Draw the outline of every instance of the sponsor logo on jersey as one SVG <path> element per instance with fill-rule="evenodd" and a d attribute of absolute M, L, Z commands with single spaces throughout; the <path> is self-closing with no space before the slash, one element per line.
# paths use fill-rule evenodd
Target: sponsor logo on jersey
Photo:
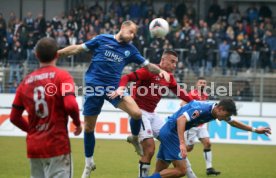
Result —
<path fill-rule="evenodd" d="M 198 110 L 195 110 L 192 115 L 192 119 L 194 119 L 198 117 L 199 117 L 200 113 Z"/>
<path fill-rule="evenodd" d="M 123 59 L 123 57 L 118 54 L 117 54 L 112 51 L 106 50 L 105 52 L 105 56 L 107 60 L 115 62 L 121 62 Z"/>
<path fill-rule="evenodd" d="M 130 51 L 128 50 L 124 52 L 126 58 L 127 57 L 130 55 Z"/>

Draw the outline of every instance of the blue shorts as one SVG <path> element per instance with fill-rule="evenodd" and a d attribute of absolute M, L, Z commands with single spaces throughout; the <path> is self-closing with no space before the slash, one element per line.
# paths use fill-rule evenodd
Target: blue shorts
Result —
<path fill-rule="evenodd" d="M 166 123 L 161 129 L 159 135 L 160 144 L 159 149 L 157 156 L 158 159 L 165 161 L 170 163 L 172 161 L 177 160 L 181 160 L 184 158 L 182 158 L 179 146 L 180 146 L 179 141 L 179 139 L 176 130 L 173 130 L 170 128 L 168 123 Z"/>
<path fill-rule="evenodd" d="M 105 100 L 109 101 L 113 106 L 117 108 L 118 105 L 122 99 L 119 96 L 114 99 L 108 99 L 110 98 L 106 95 L 111 91 L 109 91 L 104 88 L 98 89 L 95 88 L 98 88 L 87 84 L 86 86 L 92 87 L 92 90 L 86 90 L 85 95 L 84 93 L 84 98 L 83 115 L 86 116 L 92 116 L 99 115 L 100 113 Z"/>

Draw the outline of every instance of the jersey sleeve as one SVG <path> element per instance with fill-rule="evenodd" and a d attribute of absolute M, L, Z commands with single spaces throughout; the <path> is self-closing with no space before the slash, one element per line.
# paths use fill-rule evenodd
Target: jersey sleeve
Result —
<path fill-rule="evenodd" d="M 89 40 L 82 44 L 82 47 L 87 51 L 95 49 L 99 44 L 99 42 L 100 36 L 97 36 L 95 37 L 90 40 Z"/>
<path fill-rule="evenodd" d="M 132 81 L 134 82 L 140 80 L 148 80 L 152 75 L 149 71 L 144 68 L 141 68 L 137 70 L 136 71 L 129 74 L 125 75 L 121 78 L 119 86 L 126 86 L 128 82 Z"/>
<path fill-rule="evenodd" d="M 20 85 L 17 90 L 14 101 L 13 100 L 12 109 L 10 115 L 10 121 L 16 126 L 22 130 L 26 132 L 28 132 L 28 123 L 22 116 L 22 114 L 25 108 L 24 107 L 21 96 L 22 89 L 21 89 Z"/>
<path fill-rule="evenodd" d="M 190 120 L 194 119 L 198 118 L 201 114 L 199 110 L 200 109 L 194 108 L 192 108 L 188 110 L 183 113 L 184 116 L 186 117 L 187 121 L 192 121 Z"/>
<path fill-rule="evenodd" d="M 193 98 L 188 95 L 187 91 L 181 88 L 177 83 L 174 77 L 172 76 L 174 75 L 170 75 L 171 82 L 169 87 L 172 92 L 179 98 L 185 101 L 185 102 L 189 102 L 193 100 Z"/>
<path fill-rule="evenodd" d="M 135 51 L 134 55 L 131 56 L 131 62 L 133 62 L 140 65 L 145 66 L 147 66 L 149 63 L 149 61 L 144 58 L 141 54 L 142 53 L 138 52 L 138 51 L 135 47 Z"/>

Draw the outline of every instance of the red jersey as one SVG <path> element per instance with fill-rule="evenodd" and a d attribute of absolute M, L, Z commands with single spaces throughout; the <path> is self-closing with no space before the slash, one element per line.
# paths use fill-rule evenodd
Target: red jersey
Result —
<path fill-rule="evenodd" d="M 168 83 L 164 78 L 160 78 L 158 74 L 154 74 L 149 72 L 149 71 L 144 68 L 140 68 L 142 69 L 139 69 L 135 72 L 123 76 L 120 82 L 120 86 L 126 86 L 129 81 L 136 81 L 136 85 L 132 90 L 132 96 L 140 108 L 148 112 L 154 112 L 154 111 L 162 96 L 162 95 L 166 95 L 169 93 L 166 93 L 168 88 L 169 89 L 174 93 L 181 99 L 187 101 L 185 102 L 189 102 L 192 100 L 188 95 L 185 90 L 181 89 L 179 85 L 177 83 L 173 75 L 170 72 L 170 80 Z"/>
<path fill-rule="evenodd" d="M 74 94 L 74 83 L 72 77 L 68 72 L 53 66 L 46 66 L 39 69 L 26 76 L 17 89 L 15 99 L 13 103 L 13 108 L 18 109 L 26 110 L 28 114 L 28 124 L 26 129 L 27 133 L 27 154 L 29 158 L 47 158 L 70 153 L 70 146 L 67 127 L 68 119 L 68 115 L 65 110 L 64 106 L 63 97 L 67 95 Z M 80 125 L 79 117 L 73 121 L 75 125 Z M 68 83 L 73 87 L 68 87 Z M 63 87 L 66 86 L 62 83 L 66 83 L 67 87 Z"/>
<path fill-rule="evenodd" d="M 207 93 L 202 92 L 204 93 L 199 93 L 197 89 L 196 89 L 194 90 L 193 90 L 189 92 L 189 96 L 196 100 L 203 101 L 204 101 L 208 100 L 208 96 Z"/>

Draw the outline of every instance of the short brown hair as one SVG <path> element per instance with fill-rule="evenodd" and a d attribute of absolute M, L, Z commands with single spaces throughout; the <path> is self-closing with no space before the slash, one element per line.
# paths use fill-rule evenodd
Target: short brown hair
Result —
<path fill-rule="evenodd" d="M 206 78 L 202 76 L 203 77 L 199 77 L 198 76 L 197 81 L 200 80 L 206 80 Z"/>
<path fill-rule="evenodd" d="M 37 42 L 35 49 L 37 56 L 39 61 L 43 63 L 48 63 L 52 61 L 56 58 L 57 54 L 58 48 L 57 42 L 52 38 L 45 37 L 41 39 Z"/>
<path fill-rule="evenodd" d="M 167 49 L 166 51 L 165 49 L 162 55 L 168 54 L 172 55 L 176 57 L 178 57 L 178 56 L 177 52 L 171 49 Z"/>

